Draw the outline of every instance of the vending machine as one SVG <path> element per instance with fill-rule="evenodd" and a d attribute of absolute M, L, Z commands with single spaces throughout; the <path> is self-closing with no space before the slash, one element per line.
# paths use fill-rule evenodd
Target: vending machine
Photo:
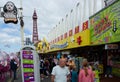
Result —
<path fill-rule="evenodd" d="M 39 69 L 41 68 L 39 68 L 40 64 L 39 61 L 39 57 L 36 51 L 35 52 L 35 47 L 33 46 L 24 46 L 21 51 L 20 54 L 21 52 L 21 63 L 22 77 L 22 82 L 40 82 L 40 73 Z"/>

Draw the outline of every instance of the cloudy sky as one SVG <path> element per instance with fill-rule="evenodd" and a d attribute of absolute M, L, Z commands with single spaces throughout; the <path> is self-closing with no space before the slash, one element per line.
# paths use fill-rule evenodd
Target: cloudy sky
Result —
<path fill-rule="evenodd" d="M 46 37 L 48 32 L 68 13 L 80 0 L 22 0 L 22 2 L 23 12 L 25 25 L 24 26 L 24 31 L 25 37 L 31 37 L 32 35 L 32 29 L 33 25 L 32 16 L 35 8 L 38 16 L 38 25 L 39 39 L 43 39 L 41 38 Z M 20 50 L 21 46 L 21 40 L 20 27 L 19 23 L 17 24 L 5 24 L 3 20 L 5 19 L 1 18 L 0 19 L 0 50 L 1 50 L 5 51 L 9 53 L 10 52 L 15 52 Z M 8 1 L 13 1 L 17 8 L 20 8 L 20 0 L 0 0 L 0 7 L 3 7 L 6 3 Z M 1 10 L 3 11 L 2 8 Z"/>

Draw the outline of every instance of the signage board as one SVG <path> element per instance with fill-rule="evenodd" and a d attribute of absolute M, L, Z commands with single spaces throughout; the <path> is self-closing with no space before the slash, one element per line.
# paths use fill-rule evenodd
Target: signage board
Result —
<path fill-rule="evenodd" d="M 118 0 L 104 0 L 104 1 L 106 5 L 107 6 L 108 6 L 115 2 L 116 1 Z"/>
<path fill-rule="evenodd" d="M 33 56 L 33 52 L 30 50 L 23 50 L 22 52 L 23 64 L 22 62 L 23 66 L 24 78 L 24 82 L 34 82 L 35 81 L 34 72 L 34 65 Z"/>
<path fill-rule="evenodd" d="M 105 47 L 105 49 L 118 49 L 118 44 L 106 44 Z"/>
<path fill-rule="evenodd" d="M 21 51 L 21 63 L 22 77 L 22 82 L 40 82 L 40 71 L 39 70 L 40 68 L 39 65 L 40 67 L 39 63 L 40 65 L 39 58 L 39 57 L 36 51 L 35 52 L 35 48 L 33 46 L 29 46 L 27 45 L 23 47 Z"/>
<path fill-rule="evenodd" d="M 102 44 L 116 42 L 120 41 L 120 0 L 117 1 L 117 2 L 102 10 L 94 15 L 95 16 L 90 17 L 90 34 L 91 44 Z"/>
<path fill-rule="evenodd" d="M 88 21 L 87 21 L 83 23 L 82 29 L 83 31 L 87 29 L 88 29 Z"/>
<path fill-rule="evenodd" d="M 17 9 L 13 2 L 9 1 L 4 5 L 3 9 L 4 13 L 3 11 L 4 22 L 7 23 L 12 23 L 17 24 L 18 21 L 17 16 Z"/>

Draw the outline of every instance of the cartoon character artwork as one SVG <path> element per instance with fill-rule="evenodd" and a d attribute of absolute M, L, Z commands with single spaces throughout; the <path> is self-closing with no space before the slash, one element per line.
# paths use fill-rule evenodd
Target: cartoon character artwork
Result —
<path fill-rule="evenodd" d="M 6 23 L 12 23 L 17 24 L 18 21 L 17 16 L 17 9 L 13 2 L 9 1 L 4 5 L 3 9 L 4 13 L 3 15 L 5 24 Z"/>

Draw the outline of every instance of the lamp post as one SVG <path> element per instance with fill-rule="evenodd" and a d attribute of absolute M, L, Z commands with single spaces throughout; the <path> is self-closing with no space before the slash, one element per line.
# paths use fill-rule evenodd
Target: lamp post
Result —
<path fill-rule="evenodd" d="M 23 12 L 22 4 L 22 0 L 20 0 L 20 6 L 21 4 L 20 13 L 20 17 L 19 21 L 20 19 L 20 23 L 21 29 L 20 27 L 21 35 L 21 48 L 23 48 L 24 44 L 24 24 L 22 10 Z"/>

